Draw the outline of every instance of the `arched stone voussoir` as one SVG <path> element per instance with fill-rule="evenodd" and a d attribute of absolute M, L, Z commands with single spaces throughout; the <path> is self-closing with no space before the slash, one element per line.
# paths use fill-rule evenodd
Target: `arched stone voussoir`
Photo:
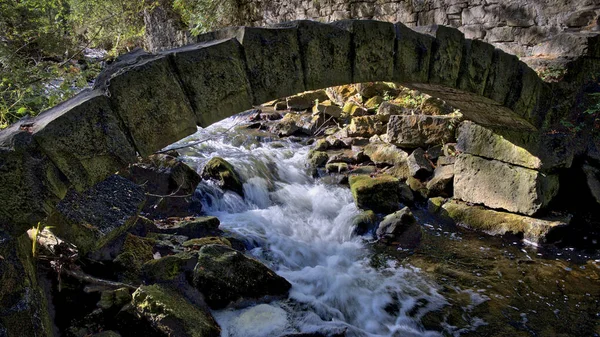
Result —
<path fill-rule="evenodd" d="M 136 152 L 133 145 L 128 138 L 118 117 L 111 109 L 108 98 L 99 90 L 83 92 L 71 99 L 41 114 L 33 119 L 31 129 L 33 137 L 42 150 L 60 170 L 77 190 L 82 191 L 100 181 L 136 160 Z"/>
<path fill-rule="evenodd" d="M 125 126 L 133 140 L 135 147 L 141 156 L 148 156 L 168 145 L 196 132 L 196 118 L 168 56 L 164 55 L 154 55 L 122 68 L 113 73 L 108 80 L 106 87 L 113 107 L 123 121 Z"/>
<path fill-rule="evenodd" d="M 4 232 L 16 237 L 20 235 L 40 221 L 43 221 L 60 200 L 65 196 L 69 185 L 60 171 L 44 153 L 38 147 L 31 134 L 31 120 L 22 120 L 0 132 L 0 232 Z"/>
<path fill-rule="evenodd" d="M 251 87 L 247 75 L 245 59 L 241 44 L 234 37 L 229 39 L 219 40 L 187 46 L 166 52 L 172 59 L 179 77 L 196 115 L 197 124 L 204 127 L 248 109 L 253 106 L 253 99 Z"/>
<path fill-rule="evenodd" d="M 352 33 L 352 52 L 348 57 L 353 57 L 352 61 L 353 73 L 353 82 L 357 83 L 379 81 L 392 81 L 394 77 L 394 57 L 396 38 L 396 29 L 392 23 L 372 20 L 342 20 L 331 23 L 331 25 L 348 31 Z"/>
<path fill-rule="evenodd" d="M 276 27 L 292 27 L 297 29 L 300 52 L 302 59 L 302 65 L 306 90 L 312 90 L 347 84 L 353 82 L 352 73 L 352 34 L 348 31 L 330 24 L 326 24 L 307 20 L 297 20 L 276 25 Z"/>
<path fill-rule="evenodd" d="M 483 96 L 491 66 L 493 60 L 494 46 L 479 40 L 473 40 L 467 39 L 464 41 L 462 62 L 457 83 L 457 88 L 467 92 Z"/>
<path fill-rule="evenodd" d="M 463 54 L 464 43 L 465 39 L 463 34 L 457 29 L 445 26 L 437 25 L 425 26 L 415 27 L 415 31 L 435 37 L 433 42 L 430 60 L 429 77 L 428 83 L 442 85 L 453 88 L 457 87 L 457 82 L 459 75 Z"/>
<path fill-rule="evenodd" d="M 266 28 L 248 27 L 231 27 L 199 36 L 199 42 L 235 37 L 243 45 L 249 79 L 254 99 L 253 103 L 258 105 L 274 99 L 290 96 L 300 92 L 305 91 L 304 80 L 298 36 L 298 29 L 294 27 L 270 27 Z"/>
<path fill-rule="evenodd" d="M 395 24 L 396 34 L 396 42 L 395 47 L 393 81 L 399 83 L 427 83 L 429 80 L 429 67 L 433 42 L 435 38 L 429 35 L 418 33 L 399 22 Z"/>

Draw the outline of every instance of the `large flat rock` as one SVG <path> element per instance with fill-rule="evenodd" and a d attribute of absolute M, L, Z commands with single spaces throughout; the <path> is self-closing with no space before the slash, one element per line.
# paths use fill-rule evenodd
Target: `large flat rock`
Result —
<path fill-rule="evenodd" d="M 528 215 L 532 215 L 547 206 L 558 191 L 559 183 L 557 175 L 546 174 L 535 170 L 513 165 L 495 160 L 491 160 L 467 154 L 460 154 L 457 159 L 454 169 L 455 174 L 454 181 L 454 196 L 464 201 L 484 205 L 491 208 L 502 209 L 512 212 Z"/>
<path fill-rule="evenodd" d="M 562 135 L 554 135 L 537 133 L 486 128 L 469 121 L 465 121 L 457 128 L 457 149 L 462 152 L 490 159 L 494 159 L 516 165 L 536 170 L 549 171 L 559 168 L 570 168 L 574 155 L 574 147 L 570 145 L 569 139 Z"/>
<path fill-rule="evenodd" d="M 457 117 L 449 116 L 410 115 L 409 115 L 391 115 L 389 121 L 387 131 L 388 141 L 396 146 L 410 148 L 422 147 L 426 148 L 435 145 L 440 145 L 445 143 L 454 141 L 454 127 L 458 122 Z"/>

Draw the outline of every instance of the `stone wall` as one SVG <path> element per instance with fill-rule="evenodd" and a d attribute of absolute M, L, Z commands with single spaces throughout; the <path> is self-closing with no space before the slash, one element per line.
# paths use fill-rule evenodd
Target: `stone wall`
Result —
<path fill-rule="evenodd" d="M 391 22 L 401 22 L 409 26 L 423 26 L 437 24 L 456 27 L 464 33 L 466 38 L 479 39 L 491 43 L 509 53 L 519 56 L 529 56 L 536 53 L 533 47 L 548 38 L 565 31 L 571 32 L 597 30 L 597 19 L 600 12 L 600 0 L 410 0 L 319 0 L 315 1 L 299 0 L 253 0 L 242 5 L 241 17 L 246 25 L 262 26 L 299 19 L 307 19 L 328 22 L 345 19 L 372 19 Z"/>

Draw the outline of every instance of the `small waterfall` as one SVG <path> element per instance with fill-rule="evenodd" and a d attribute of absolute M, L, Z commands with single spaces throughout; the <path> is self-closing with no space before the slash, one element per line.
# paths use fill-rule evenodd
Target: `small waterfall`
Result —
<path fill-rule="evenodd" d="M 198 169 L 213 156 L 220 156 L 232 163 L 244 180 L 245 200 L 233 192 L 224 192 L 209 182 L 202 182 L 197 190 L 203 199 L 204 212 L 219 217 L 222 223 L 221 228 L 244 237 L 254 248 L 247 252 L 268 265 L 292 284 L 289 299 L 241 309 L 226 309 L 213 313 L 223 329 L 222 336 L 241 337 L 276 337 L 289 333 L 332 332 L 345 330 L 347 336 L 440 336 L 437 332 L 424 331 L 417 321 L 426 313 L 444 306 L 447 301 L 436 291 L 436 285 L 422 278 L 418 269 L 398 266 L 391 261 L 376 267 L 372 266 L 370 252 L 362 238 L 352 236 L 352 220 L 359 213 L 348 188 L 323 183 L 310 177 L 307 173 L 305 158 L 309 148 L 298 143 L 286 142 L 284 146 L 274 146 L 268 142 L 259 142 L 246 147 L 237 147 L 230 144 L 232 129 L 226 137 L 220 133 L 236 123 L 236 118 L 231 118 L 199 132 L 182 142 L 211 138 L 198 146 L 185 150 L 184 155 L 187 162 Z"/>

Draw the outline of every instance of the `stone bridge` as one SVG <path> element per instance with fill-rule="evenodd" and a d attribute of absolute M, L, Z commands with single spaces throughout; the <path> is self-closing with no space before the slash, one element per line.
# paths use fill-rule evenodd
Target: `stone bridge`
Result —
<path fill-rule="evenodd" d="M 156 54 L 138 53 L 125 56 L 100 75 L 94 89 L 80 94 L 32 119 L 20 121 L 0 133 L 0 231 L 16 236 L 45 218 L 71 187 L 81 191 L 137 160 L 137 155 L 146 156 L 195 132 L 198 125 L 203 127 L 265 102 L 305 91 L 358 82 L 389 81 L 420 90 L 460 108 L 466 118 L 480 125 L 532 131 L 542 126 L 548 108 L 548 87 L 535 72 L 517 58 L 481 41 L 466 39 L 458 30 L 442 26 L 421 27 L 415 32 L 404 25 L 368 20 L 347 20 L 326 24 L 309 21 L 297 21 L 266 28 L 234 27 L 202 35 L 197 44 Z"/>

